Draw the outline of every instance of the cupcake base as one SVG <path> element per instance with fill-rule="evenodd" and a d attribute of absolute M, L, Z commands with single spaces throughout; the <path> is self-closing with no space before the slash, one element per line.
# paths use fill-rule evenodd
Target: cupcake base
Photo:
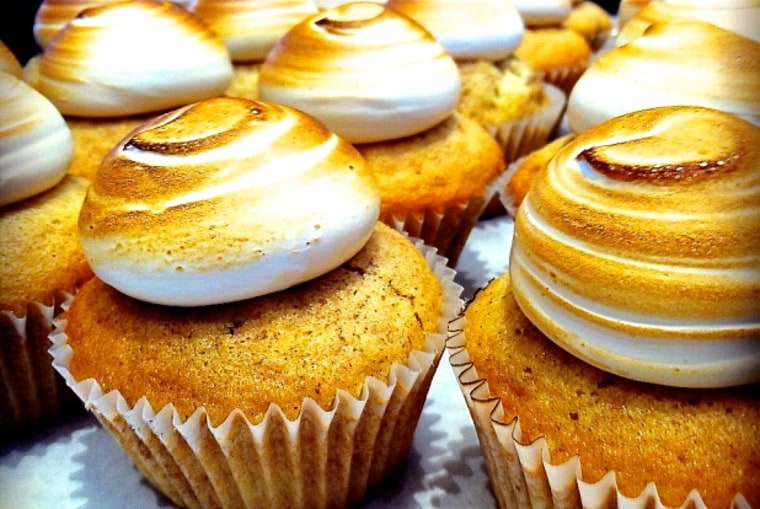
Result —
<path fill-rule="evenodd" d="M 357 503 L 405 460 L 434 373 L 442 354 L 448 320 L 461 306 L 460 287 L 453 282 L 454 273 L 433 250 L 417 243 L 444 288 L 444 304 L 437 332 L 429 335 L 423 349 L 412 351 L 405 365 L 393 364 L 386 384 L 374 378 L 367 379 L 358 398 L 339 390 L 330 409 L 322 408 L 310 398 L 304 399 L 298 416 L 291 421 L 277 405 L 272 404 L 259 422 L 253 423 L 239 410 L 234 410 L 219 426 L 213 426 L 204 408 L 199 408 L 184 421 L 170 404 L 156 411 L 143 397 L 132 408 L 117 390 L 105 394 L 95 380 L 75 380 L 69 370 L 72 351 L 67 343 L 66 324 L 60 321 L 58 331 L 52 335 L 54 365 L 86 406 L 121 445 L 145 477 L 176 504 L 185 507 L 312 507 L 345 506 Z"/>

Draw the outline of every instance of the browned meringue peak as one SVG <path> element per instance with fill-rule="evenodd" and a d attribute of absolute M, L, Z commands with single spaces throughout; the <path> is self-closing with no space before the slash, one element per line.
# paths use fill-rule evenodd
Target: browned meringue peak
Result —
<path fill-rule="evenodd" d="M 760 43 L 700 20 L 654 24 L 640 36 L 621 46 L 613 48 L 599 57 L 579 79 L 568 98 L 567 117 L 571 131 L 579 133 L 605 120 L 624 113 L 657 106 L 678 105 L 694 105 L 719 109 L 736 114 L 753 123 L 760 124 Z"/>
<path fill-rule="evenodd" d="M 223 39 L 234 62 L 259 61 L 263 60 L 274 45 L 290 28 L 308 16 L 317 12 L 318 8 L 313 0 L 192 0 L 187 8 L 201 19 Z"/>
<path fill-rule="evenodd" d="M 33 27 L 33 34 L 36 41 L 39 46 L 44 49 L 56 33 L 60 31 L 69 21 L 73 19 L 82 11 L 88 8 L 109 3 L 114 3 L 121 0 L 42 0 L 36 12 Z"/>
<path fill-rule="evenodd" d="M 693 20 L 707 22 L 746 37 L 760 42 L 760 2 L 756 0 L 660 0 L 650 2 L 640 8 L 621 27 L 616 39 L 616 45 L 622 45 L 643 34 L 649 26 L 657 23 L 686 21 Z"/>
<path fill-rule="evenodd" d="M 575 355 L 600 368 L 627 377 L 660 384 L 690 387 L 711 387 L 741 384 L 760 380 L 760 136 L 760 129 L 736 116 L 713 109 L 682 106 L 649 109 L 619 116 L 590 129 L 560 150 L 535 181 L 517 213 L 510 266 L 515 295 L 523 311 L 547 336 Z"/>
<path fill-rule="evenodd" d="M 6 72 L 18 78 L 23 78 L 23 67 L 8 46 L 0 39 L 0 71 Z"/>
<path fill-rule="evenodd" d="M 354 2 L 323 11 L 302 21 L 280 39 L 261 66 L 259 77 L 259 92 L 262 99 L 292 106 L 307 112 L 324 122 L 330 129 L 354 143 L 362 143 L 400 138 L 421 132 L 440 122 L 455 110 L 461 87 L 459 72 L 454 61 L 439 42 L 424 28 L 409 17 L 373 2 Z"/>
<path fill-rule="evenodd" d="M 221 96 L 189 105 L 152 119 L 137 128 L 106 156 L 85 199 L 79 220 L 81 244 L 96 276 L 129 296 L 164 305 L 197 306 L 234 301 L 278 291 L 318 276 L 340 265 L 362 248 L 378 221 L 380 202 L 379 191 L 359 152 L 310 116 L 284 105 Z"/>
<path fill-rule="evenodd" d="M 68 23 L 50 42 L 42 54 L 30 60 L 26 69 L 26 79 L 53 102 L 64 115 L 90 117 L 109 117 L 136 114 L 162 110 L 223 94 L 232 78 L 232 65 L 226 48 L 220 38 L 195 16 L 172 2 L 153 0 L 126 0 L 86 9 Z"/>

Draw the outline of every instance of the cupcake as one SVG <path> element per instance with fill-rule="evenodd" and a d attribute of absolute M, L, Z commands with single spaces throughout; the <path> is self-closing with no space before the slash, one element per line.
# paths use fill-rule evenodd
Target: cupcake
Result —
<path fill-rule="evenodd" d="M 40 54 L 29 61 L 25 69 L 25 79 L 51 101 L 64 116 L 75 138 L 75 154 L 70 173 L 91 178 L 107 151 L 139 124 L 158 113 L 206 98 L 222 95 L 231 83 L 232 67 L 227 50 L 221 39 L 196 17 L 174 3 L 149 0 L 115 2 L 84 10 L 59 31 Z"/>
<path fill-rule="evenodd" d="M 593 52 L 592 43 L 586 38 L 588 36 L 565 24 L 575 9 L 569 0 L 535 2 L 516 2 L 515 6 L 522 17 L 525 25 L 525 32 L 520 44 L 514 51 L 516 57 L 527 63 L 541 75 L 544 80 L 562 90 L 565 94 L 569 94 L 574 84 L 590 64 Z"/>
<path fill-rule="evenodd" d="M 760 4 L 752 0 L 724 0 L 707 2 L 696 0 L 670 0 L 662 1 L 658 0 L 643 6 L 621 26 L 616 42 L 619 46 L 644 33 L 648 27 L 656 23 L 696 20 L 707 22 L 746 37 L 760 42 Z"/>
<path fill-rule="evenodd" d="M 593 52 L 601 50 L 610 37 L 614 26 L 614 22 L 612 16 L 603 8 L 595 2 L 588 0 L 583 0 L 575 4 L 570 13 L 562 22 L 562 26 L 570 29 L 582 35 L 588 42 Z"/>
<path fill-rule="evenodd" d="M 274 104 L 224 96 L 187 106 L 147 122 L 118 144 L 102 164 L 80 214 L 80 240 L 96 275 L 76 294 L 52 338 L 55 367 L 152 484 L 179 506 L 263 507 L 344 506 L 359 502 L 404 461 L 434 372 L 442 354 L 448 322 L 462 304 L 452 270 L 430 248 L 377 221 L 381 199 L 359 152 L 302 111 Z"/>
<path fill-rule="evenodd" d="M 0 236 L 3 248 L 0 252 L 0 366 L 0 442 L 7 442 L 30 434 L 62 420 L 82 407 L 57 376 L 50 363 L 48 334 L 52 328 L 52 320 L 61 310 L 61 305 L 91 273 L 84 255 L 76 241 L 78 211 L 84 198 L 87 180 L 66 174 L 74 151 L 72 137 L 61 115 L 49 101 L 16 76 L 0 71 L 0 187 Z"/>
<path fill-rule="evenodd" d="M 558 89 L 543 82 L 541 73 L 517 56 L 515 52 L 523 38 L 525 30 L 520 14 L 509 3 L 498 0 L 461 1 L 417 0 L 388 0 L 388 7 L 407 15 L 428 29 L 456 61 L 461 75 L 462 89 L 457 111 L 483 125 L 500 142 L 507 164 L 544 144 L 549 138 L 560 117 L 566 97 Z"/>
<path fill-rule="evenodd" d="M 421 239 L 438 250 L 454 266 L 471 231 L 494 192 L 492 184 L 505 167 L 503 153 L 494 138 L 478 123 L 456 112 L 461 83 L 456 64 L 445 50 L 426 30 L 409 18 L 377 3 L 360 2 L 322 11 L 293 27 L 274 47 L 260 69 L 259 92 L 262 100 L 286 104 L 309 113 L 355 145 L 366 161 L 379 186 L 382 200 L 380 217 L 382 221 Z"/>
<path fill-rule="evenodd" d="M 757 507 L 760 503 L 760 443 L 756 438 L 760 423 L 760 256 L 760 129 L 732 114 L 702 107 L 676 106 L 639 111 L 611 119 L 583 133 L 561 149 L 536 180 L 518 211 L 508 272 L 495 279 L 473 299 L 455 323 L 448 343 L 450 358 L 477 429 L 495 496 L 502 507 L 543 507 L 556 504 L 565 507 Z"/>
<path fill-rule="evenodd" d="M 259 0 L 192 0 L 187 8 L 221 37 L 228 49 L 233 63 L 234 72 L 231 85 L 226 92 L 227 95 L 256 99 L 258 95 L 257 88 L 259 66 L 278 39 L 294 25 L 306 17 L 316 13 L 318 9 L 314 0 L 283 0 L 263 2 Z"/>
<path fill-rule="evenodd" d="M 757 93 L 760 88 L 760 43 L 706 22 L 690 21 L 654 24 L 640 36 L 602 55 L 578 81 L 568 100 L 567 119 L 571 132 L 579 133 L 614 116 L 651 107 L 674 105 L 691 105 L 715 108 L 736 114 L 755 124 L 760 123 L 760 97 Z"/>

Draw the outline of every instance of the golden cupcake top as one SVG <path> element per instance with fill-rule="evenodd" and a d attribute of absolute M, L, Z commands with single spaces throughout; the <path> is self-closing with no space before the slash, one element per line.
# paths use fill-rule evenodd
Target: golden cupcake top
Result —
<path fill-rule="evenodd" d="M 741 384 L 760 380 L 760 251 L 760 128 L 730 114 L 701 107 L 663 107 L 631 113 L 608 121 L 575 138 L 556 154 L 536 179 L 517 213 L 510 268 L 516 299 L 525 313 L 548 337 L 573 354 L 598 367 L 626 377 L 660 384 L 693 387 L 710 387 Z"/>
<path fill-rule="evenodd" d="M 760 42 L 760 0 L 662 0 L 649 2 L 634 13 L 622 24 L 616 39 L 616 44 L 621 45 L 644 33 L 649 26 L 657 23 L 687 21 L 691 20 L 707 22 L 746 37 Z"/>
<path fill-rule="evenodd" d="M 511 3 L 500 0 L 389 0 L 385 3 L 389 8 L 405 14 L 419 23 L 431 32 L 455 60 L 477 60 L 498 61 L 509 57 L 520 43 L 524 32 L 524 23 L 518 11 Z"/>
<path fill-rule="evenodd" d="M 39 55 L 27 64 L 27 80 L 54 103 L 65 116 L 110 117 L 160 111 L 223 94 L 232 78 L 232 65 L 226 48 L 220 38 L 195 16 L 174 3 L 155 0 L 137 0 L 111 3 L 86 9 L 64 26 Z"/>
<path fill-rule="evenodd" d="M 44 191 L 58 184 L 66 174 L 73 158 L 74 144 L 71 132 L 61 115 L 50 101 L 15 75 L 0 70 L 0 164 L 0 206 L 19 201 Z"/>
<path fill-rule="evenodd" d="M 760 43 L 706 22 L 690 21 L 654 24 L 638 37 L 605 53 L 595 61 L 576 83 L 568 99 L 567 116 L 570 130 L 579 133 L 609 118 L 629 112 L 656 106 L 691 105 L 713 108 L 736 114 L 753 123 L 760 125 Z"/>
<path fill-rule="evenodd" d="M 317 12 L 318 8 L 313 0 L 279 0 L 263 2 L 259 0 L 192 0 L 187 7 L 223 39 L 234 62 L 262 61 L 277 41 L 281 37 L 293 26 L 307 17 Z"/>
<path fill-rule="evenodd" d="M 362 143 L 400 138 L 423 131 L 440 122 L 455 110 L 460 90 L 460 79 L 456 65 L 451 57 L 429 32 L 406 16 L 373 2 L 355 2 L 325 10 L 299 23 L 280 39 L 261 66 L 259 78 L 259 91 L 261 99 L 292 106 L 312 114 L 336 133 L 354 143 Z"/>
<path fill-rule="evenodd" d="M 195 306 L 240 300 L 284 289 L 327 272 L 355 254 L 368 239 L 379 215 L 380 196 L 361 156 L 351 145 L 311 117 L 287 106 L 223 97 L 192 104 L 148 121 L 120 142 L 104 160 L 85 199 L 80 216 L 80 239 L 95 275 L 127 295 L 153 303 L 182 306 Z"/>

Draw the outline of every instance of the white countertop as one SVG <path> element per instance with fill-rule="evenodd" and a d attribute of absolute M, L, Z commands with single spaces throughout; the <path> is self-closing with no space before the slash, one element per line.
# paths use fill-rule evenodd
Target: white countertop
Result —
<path fill-rule="evenodd" d="M 54 509 L 169 508 L 173 505 L 146 482 L 119 446 L 89 414 L 27 440 L 0 448 L 0 509 Z M 379 493 L 365 504 L 365 508 L 494 508 L 495 503 L 490 491 L 483 461 L 473 425 L 445 353 L 431 385 L 430 392 L 421 416 L 407 463 L 401 472 L 382 487 Z M 475 290 L 506 269 L 512 230 L 512 219 L 504 216 L 480 222 L 471 235 L 459 262 L 457 280 L 464 288 L 463 298 L 469 299 Z"/>

